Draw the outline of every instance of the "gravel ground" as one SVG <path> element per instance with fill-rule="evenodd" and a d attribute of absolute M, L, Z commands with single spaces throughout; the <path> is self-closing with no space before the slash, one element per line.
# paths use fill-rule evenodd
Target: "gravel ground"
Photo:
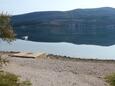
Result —
<path fill-rule="evenodd" d="M 56 59 L 46 58 L 40 59 L 24 58 L 10 57 L 8 58 L 10 62 L 7 66 L 4 66 L 4 70 L 18 75 L 22 77 L 22 79 L 26 80 L 30 80 L 32 84 L 32 86 L 107 86 L 107 83 L 105 83 L 103 78 L 104 76 L 113 72 L 115 72 L 115 62 L 91 61 L 85 61 L 77 60 L 79 61 L 67 60 Z"/>

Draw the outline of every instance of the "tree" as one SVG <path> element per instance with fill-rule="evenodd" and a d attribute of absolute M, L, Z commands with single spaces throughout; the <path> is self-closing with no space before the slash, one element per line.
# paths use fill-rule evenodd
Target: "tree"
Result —
<path fill-rule="evenodd" d="M 11 25 L 10 16 L 6 14 L 1 13 L 0 16 L 0 38 L 5 41 L 10 42 L 14 40 L 15 38 L 15 32 L 14 34 L 13 29 Z M 4 59 L 3 60 L 2 55 L 0 55 L 0 69 L 1 67 L 1 66 L 7 62 L 8 61 Z"/>
<path fill-rule="evenodd" d="M 14 40 L 15 38 L 15 34 L 12 27 L 11 22 L 11 18 L 10 20 L 11 17 L 7 14 L 5 14 L 1 13 L 0 16 L 0 38 L 5 41 L 10 42 Z"/>

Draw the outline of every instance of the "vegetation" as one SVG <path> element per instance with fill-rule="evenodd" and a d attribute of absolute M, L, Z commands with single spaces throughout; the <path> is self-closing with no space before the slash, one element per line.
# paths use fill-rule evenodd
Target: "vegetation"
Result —
<path fill-rule="evenodd" d="M 15 32 L 14 34 L 13 29 L 11 25 L 10 16 L 6 14 L 1 13 L 0 16 L 0 38 L 1 38 L 5 41 L 10 42 L 14 40 L 15 38 Z M 2 65 L 7 63 L 8 61 L 5 59 L 1 57 L 1 54 L 0 57 L 0 67 L 2 67 Z"/>
<path fill-rule="evenodd" d="M 0 86 L 31 86 L 31 83 L 28 81 L 20 81 L 19 77 L 13 74 L 6 72 L 0 71 Z"/>
<path fill-rule="evenodd" d="M 31 86 L 31 83 L 28 81 L 20 81 L 19 77 L 13 74 L 7 72 L 1 71 L 2 66 L 8 62 L 8 60 L 4 58 L 2 58 L 1 54 L 0 56 L 0 86 Z M 15 38 L 15 33 L 13 32 L 13 28 L 12 28 L 10 20 L 10 16 L 6 14 L 2 14 L 4 13 L 0 14 L 0 38 L 5 41 L 10 42 L 14 40 Z"/>
<path fill-rule="evenodd" d="M 1 69 L 4 64 L 6 65 L 9 61 L 5 58 L 2 58 L 1 54 L 0 56 L 0 67 Z"/>
<path fill-rule="evenodd" d="M 107 81 L 110 85 L 111 86 L 115 86 L 115 73 L 114 73 L 112 74 L 111 74 L 105 77 L 106 83 Z"/>
<path fill-rule="evenodd" d="M 14 74 L 13 74 L 6 72 L 5 72 L 1 70 L 3 65 L 5 65 L 10 61 L 5 58 L 2 58 L 2 56 L 0 56 L 0 86 L 31 86 L 31 83 L 28 81 L 20 81 L 19 77 Z"/>
<path fill-rule="evenodd" d="M 0 38 L 1 38 L 6 41 L 10 42 L 14 40 L 15 38 L 15 32 L 14 34 L 13 29 L 11 25 L 10 16 L 6 14 L 1 13 L 0 16 Z"/>

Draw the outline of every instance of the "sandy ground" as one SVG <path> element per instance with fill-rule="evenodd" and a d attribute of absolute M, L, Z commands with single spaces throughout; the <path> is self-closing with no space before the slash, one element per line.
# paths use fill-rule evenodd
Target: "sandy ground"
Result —
<path fill-rule="evenodd" d="M 115 62 L 108 62 L 90 61 L 82 61 L 78 60 L 78 61 L 69 60 L 51 59 L 52 58 L 39 59 L 25 58 L 9 57 L 10 62 L 6 67 L 5 65 L 4 70 L 18 75 L 22 77 L 25 80 L 30 80 L 32 84 L 32 86 L 107 86 L 107 83 L 105 83 L 103 77 L 108 74 L 114 72 L 115 72 Z"/>

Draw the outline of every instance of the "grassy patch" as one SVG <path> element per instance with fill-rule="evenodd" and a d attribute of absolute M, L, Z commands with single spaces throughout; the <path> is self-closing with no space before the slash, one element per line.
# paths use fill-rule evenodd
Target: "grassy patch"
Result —
<path fill-rule="evenodd" d="M 0 86 L 31 86 L 31 83 L 28 81 L 20 81 L 19 77 L 13 74 L 7 72 L 1 71 L 0 72 Z"/>
<path fill-rule="evenodd" d="M 115 86 L 115 73 L 111 74 L 105 77 L 106 82 L 110 84 L 110 86 Z"/>

